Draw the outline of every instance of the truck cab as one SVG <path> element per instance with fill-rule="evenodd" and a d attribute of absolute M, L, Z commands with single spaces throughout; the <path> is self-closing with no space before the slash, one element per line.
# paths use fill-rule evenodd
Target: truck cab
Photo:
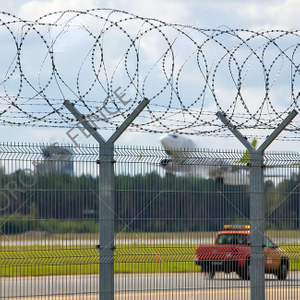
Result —
<path fill-rule="evenodd" d="M 225 225 L 224 230 L 220 231 L 216 234 L 215 241 L 213 246 L 197 246 L 195 260 L 196 264 L 201 266 L 201 271 L 204 272 L 209 273 L 210 278 L 213 278 L 216 272 L 226 272 L 224 273 L 236 272 L 241 279 L 250 279 L 250 262 L 251 242 L 250 225 Z M 266 236 L 264 238 L 264 251 L 265 255 L 264 259 L 265 263 L 265 273 L 275 274 L 279 280 L 286 279 L 289 268 L 289 261 L 286 252 L 281 249 Z"/>

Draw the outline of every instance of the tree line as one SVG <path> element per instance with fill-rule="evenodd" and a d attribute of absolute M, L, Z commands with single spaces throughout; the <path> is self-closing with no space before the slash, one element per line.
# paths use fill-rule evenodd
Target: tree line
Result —
<path fill-rule="evenodd" d="M 116 175 L 115 180 L 116 191 L 114 208 L 116 232 L 124 231 L 149 232 L 217 231 L 225 224 L 249 224 L 249 185 L 227 185 L 213 180 L 187 176 L 161 175 L 155 172 L 143 174 L 131 175 Z M 21 233 L 30 230 L 48 231 L 53 233 L 74 232 L 98 232 L 99 202 L 99 178 L 88 175 L 77 176 L 68 174 L 57 173 L 39 174 L 38 179 L 34 185 L 29 184 L 34 181 L 33 175 L 20 170 L 8 175 L 1 168 L 0 173 L 0 182 L 2 187 L 0 195 L 0 219 L 1 231 L 6 234 Z M 299 175 L 295 174 L 291 178 L 285 179 L 275 186 L 272 181 L 265 181 L 265 229 L 300 229 L 299 215 L 300 211 L 299 196 Z M 28 187 L 24 188 L 24 181 Z"/>

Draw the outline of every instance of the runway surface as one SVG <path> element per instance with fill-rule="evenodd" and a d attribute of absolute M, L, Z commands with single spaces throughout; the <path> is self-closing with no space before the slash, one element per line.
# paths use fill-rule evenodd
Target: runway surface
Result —
<path fill-rule="evenodd" d="M 234 273 L 229 274 L 217 273 L 214 279 L 209 279 L 205 274 L 199 273 L 165 273 L 161 274 L 119 274 L 115 275 L 115 299 L 202 299 L 250 299 L 250 281 L 240 280 L 238 276 Z M 1 278 L 0 287 L 0 299 L 8 299 L 12 300 L 21 299 L 57 299 L 65 300 L 78 299 L 99 299 L 99 284 L 97 275 L 80 275 L 76 276 L 53 276 Z M 300 272 L 290 272 L 287 280 L 283 281 L 278 281 L 274 275 L 266 275 L 266 299 L 284 299 L 288 300 L 293 299 L 300 299 Z"/>

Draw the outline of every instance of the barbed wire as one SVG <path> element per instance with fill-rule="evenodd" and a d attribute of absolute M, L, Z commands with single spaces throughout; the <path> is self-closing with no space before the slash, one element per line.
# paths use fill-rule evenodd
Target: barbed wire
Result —
<path fill-rule="evenodd" d="M 226 129 L 214 113 L 221 110 L 237 128 L 248 131 L 250 136 L 253 128 L 261 132 L 257 135 L 264 137 L 280 123 L 292 109 L 299 110 L 299 30 L 278 30 L 254 31 L 242 29 L 231 29 L 224 26 L 217 29 L 205 29 L 178 24 L 171 24 L 155 19 L 145 18 L 123 11 L 104 9 L 94 9 L 86 11 L 62 11 L 48 14 L 33 21 L 24 20 L 7 12 L 0 12 L 1 25 L 0 30 L 2 45 L 0 52 L 1 67 L 0 90 L 0 124 L 5 125 L 49 127 L 76 127 L 77 122 L 63 105 L 65 100 L 71 100 L 82 113 L 89 116 L 102 130 L 112 130 L 118 127 L 143 98 L 148 98 L 150 102 L 130 128 L 130 130 L 161 133 L 172 132 L 196 135 L 227 136 Z M 283 134 L 281 139 L 292 140 L 299 139 L 299 124 L 295 121 L 287 127 L 288 134 Z"/>

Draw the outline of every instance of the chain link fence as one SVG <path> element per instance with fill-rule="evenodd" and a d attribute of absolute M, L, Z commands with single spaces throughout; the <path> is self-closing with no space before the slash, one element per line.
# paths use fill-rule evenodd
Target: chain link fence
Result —
<path fill-rule="evenodd" d="M 162 149 L 136 147 L 115 147 L 114 154 L 115 177 L 114 232 L 114 299 L 250 299 L 250 276 L 248 267 L 251 244 L 251 233 L 246 225 L 251 226 L 249 211 L 249 166 L 241 160 L 245 152 L 213 150 L 200 150 L 181 153 L 180 157 L 170 159 Z M 37 145 L 0 144 L 0 299 L 99 299 L 99 240 L 99 209 L 100 205 L 99 146 Z M 265 287 L 266 299 L 299 299 L 300 279 L 300 205 L 299 196 L 300 186 L 299 153 L 266 153 L 264 158 L 265 216 L 263 221 L 266 236 L 264 245 Z M 167 160 L 176 172 L 163 167 Z"/>

